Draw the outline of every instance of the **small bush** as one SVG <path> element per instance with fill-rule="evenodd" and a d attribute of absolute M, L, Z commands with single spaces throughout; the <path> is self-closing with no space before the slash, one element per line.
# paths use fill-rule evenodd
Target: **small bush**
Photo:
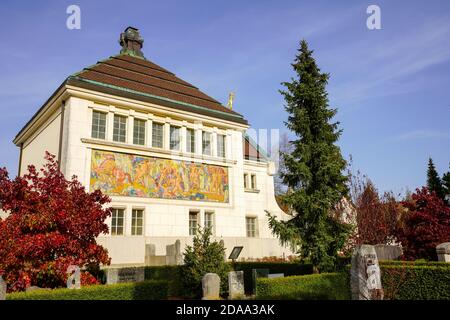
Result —
<path fill-rule="evenodd" d="M 251 294 L 253 293 L 252 278 L 252 269 L 269 269 L 269 273 L 284 273 L 285 277 L 286 276 L 313 274 L 313 268 L 312 264 L 306 264 L 287 262 L 238 262 L 231 265 L 235 271 L 244 271 L 244 285 L 246 293 Z"/>
<path fill-rule="evenodd" d="M 167 299 L 168 291 L 168 282 L 152 280 L 153 281 L 147 281 L 135 283 L 125 283 L 110 285 L 98 285 L 86 287 L 79 289 L 64 289 L 66 288 L 49 290 L 45 289 L 28 292 L 11 293 L 7 295 L 7 300 L 158 300 Z"/>
<path fill-rule="evenodd" d="M 349 277 L 346 273 L 325 273 L 318 274 L 269 279 L 270 278 L 260 278 L 257 280 L 256 299 L 272 299 L 295 300 L 347 300 L 351 298 L 350 294 Z"/>
<path fill-rule="evenodd" d="M 230 267 L 225 261 L 225 249 L 222 243 L 215 241 L 211 241 L 211 228 L 206 228 L 202 230 L 199 228 L 196 235 L 194 237 L 192 246 L 187 246 L 184 255 L 184 264 L 180 269 L 179 277 L 181 286 L 184 290 L 183 295 L 192 298 L 197 298 L 202 296 L 202 278 L 207 273 L 215 273 L 220 277 L 221 283 L 221 294 L 225 295 L 227 291 L 227 278 Z"/>

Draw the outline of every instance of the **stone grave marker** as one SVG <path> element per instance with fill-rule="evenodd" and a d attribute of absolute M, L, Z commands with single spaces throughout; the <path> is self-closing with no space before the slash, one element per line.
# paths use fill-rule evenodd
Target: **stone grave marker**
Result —
<path fill-rule="evenodd" d="M 140 282 L 144 281 L 145 277 L 145 269 L 142 267 L 127 267 L 123 268 L 107 268 L 106 271 L 107 280 L 107 284 L 111 284 L 131 282 Z"/>
<path fill-rule="evenodd" d="M 284 277 L 284 273 L 278 273 L 274 274 L 268 274 L 268 278 L 280 278 Z"/>
<path fill-rule="evenodd" d="M 7 288 L 6 283 L 3 279 L 1 275 L 0 277 L 0 300 L 6 300 L 6 290 Z"/>
<path fill-rule="evenodd" d="M 242 271 L 232 271 L 228 273 L 229 299 L 237 299 L 241 298 L 245 296 L 244 285 L 244 272 Z"/>
<path fill-rule="evenodd" d="M 389 245 L 377 244 L 379 245 L 375 245 L 375 250 L 377 254 L 378 261 L 393 260 L 399 260 L 403 253 L 402 247 L 400 246 Z"/>
<path fill-rule="evenodd" d="M 219 299 L 220 291 L 220 278 L 217 274 L 213 273 L 208 273 L 203 276 L 202 281 L 202 287 L 203 295 L 202 300 L 217 300 Z"/>
<path fill-rule="evenodd" d="M 438 256 L 438 261 L 446 262 L 450 262 L 450 242 L 444 242 L 446 243 L 442 243 L 437 246 L 436 247 L 436 252 Z"/>
<path fill-rule="evenodd" d="M 383 291 L 381 283 L 381 275 L 376 251 L 373 245 L 359 245 L 354 250 L 351 261 L 351 291 L 353 300 L 383 300 Z"/>

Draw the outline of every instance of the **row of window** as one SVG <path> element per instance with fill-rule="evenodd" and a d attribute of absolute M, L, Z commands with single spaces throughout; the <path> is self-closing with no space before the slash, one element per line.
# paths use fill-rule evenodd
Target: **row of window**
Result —
<path fill-rule="evenodd" d="M 244 189 L 248 189 L 257 190 L 257 185 L 256 174 L 252 174 L 244 173 L 243 177 L 244 181 Z M 250 180 L 249 182 L 249 178 L 250 176 Z"/>
<path fill-rule="evenodd" d="M 115 208 L 112 210 L 112 214 L 110 234 L 113 235 L 124 235 L 125 231 L 125 209 Z M 131 219 L 131 235 L 144 235 L 144 210 L 140 209 L 133 209 Z M 189 210 L 189 235 L 195 235 L 200 224 L 199 217 L 200 219 L 200 210 Z M 256 217 L 246 217 L 246 233 L 247 237 L 257 237 L 257 222 Z M 213 211 L 204 211 L 204 228 L 211 228 L 213 236 L 215 233 L 215 219 Z"/>
<path fill-rule="evenodd" d="M 101 139 L 106 139 L 106 120 L 107 114 L 103 112 L 93 111 L 92 122 L 92 130 L 91 134 L 92 138 Z M 127 127 L 127 116 L 114 115 L 113 128 L 113 141 L 126 143 Z M 140 119 L 134 118 L 133 125 L 133 144 L 140 145 L 145 145 L 146 129 L 146 121 Z M 164 124 L 156 122 L 152 122 L 152 148 L 163 148 L 164 136 Z M 170 141 L 169 146 L 170 150 L 181 151 L 181 127 L 170 125 Z M 202 131 L 202 154 L 207 155 L 212 155 L 212 135 L 210 132 Z M 186 151 L 190 153 L 195 153 L 196 145 L 195 133 L 194 129 L 186 128 Z M 226 137 L 222 134 L 217 134 L 217 156 L 225 158 L 225 145 Z"/>

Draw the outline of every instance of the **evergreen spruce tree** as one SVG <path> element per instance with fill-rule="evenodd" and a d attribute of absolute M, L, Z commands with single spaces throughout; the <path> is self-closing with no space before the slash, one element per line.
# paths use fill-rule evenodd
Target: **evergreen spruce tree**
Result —
<path fill-rule="evenodd" d="M 442 184 L 444 191 L 445 199 L 448 206 L 450 206 L 450 171 L 448 171 L 448 172 L 444 174 L 442 180 Z"/>
<path fill-rule="evenodd" d="M 286 169 L 282 176 L 284 182 L 290 190 L 284 197 L 285 202 L 297 213 L 289 221 L 279 221 L 273 216 L 269 214 L 269 222 L 272 230 L 280 239 L 282 243 L 288 243 L 297 248 L 301 258 L 310 260 L 315 267 L 316 272 L 320 272 L 333 270 L 338 252 L 344 245 L 351 228 L 339 221 L 329 213 L 348 191 L 346 185 L 347 177 L 342 174 L 346 164 L 336 143 L 342 132 L 338 127 L 338 122 L 331 122 L 337 110 L 329 108 L 326 87 L 329 77 L 318 68 L 306 41 L 302 40 L 300 44 L 300 48 L 292 66 L 296 75 L 291 81 L 282 83 L 286 90 L 279 90 L 285 100 L 285 108 L 289 115 L 286 125 L 298 138 L 292 142 L 293 150 L 290 154 L 280 152 Z"/>
<path fill-rule="evenodd" d="M 427 173 L 427 186 L 430 192 L 434 191 L 438 197 L 444 200 L 445 200 L 445 198 L 444 189 L 440 178 L 436 170 L 433 162 L 431 158 L 429 158 L 428 168 Z"/>

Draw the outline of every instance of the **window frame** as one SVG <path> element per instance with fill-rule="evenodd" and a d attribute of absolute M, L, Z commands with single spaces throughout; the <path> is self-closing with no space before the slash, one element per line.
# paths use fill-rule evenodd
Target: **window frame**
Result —
<path fill-rule="evenodd" d="M 204 227 L 205 229 L 210 226 L 207 225 L 207 221 L 210 221 L 211 232 L 214 237 L 215 233 L 215 212 L 212 210 L 205 210 L 204 215 Z M 209 217 L 208 219 L 206 218 Z"/>
<path fill-rule="evenodd" d="M 244 173 L 243 175 L 244 185 L 244 189 L 249 189 L 248 186 L 248 173 Z"/>
<path fill-rule="evenodd" d="M 138 145 L 144 146 L 146 143 L 146 120 L 137 118 L 134 118 L 133 123 L 133 144 Z M 141 123 L 144 125 L 142 126 L 136 126 L 137 123 Z M 136 131 L 138 131 L 137 134 L 136 136 Z M 142 142 L 142 143 L 139 142 L 143 141 Z"/>
<path fill-rule="evenodd" d="M 164 123 L 157 122 L 153 122 L 152 125 L 152 148 L 157 148 L 161 149 L 164 148 Z M 156 134 L 155 129 L 156 127 L 160 127 L 161 128 L 160 132 L 160 136 Z M 154 138 L 156 137 L 161 138 L 160 143 L 160 145 L 155 145 L 155 142 L 158 140 Z"/>
<path fill-rule="evenodd" d="M 181 149 L 181 127 L 174 125 L 170 125 L 169 132 L 169 149 L 173 151 L 180 151 Z M 177 140 L 172 140 L 175 131 L 179 132 L 178 133 L 177 137 L 178 136 Z M 173 147 L 178 146 L 175 148 Z"/>
<path fill-rule="evenodd" d="M 186 152 L 191 153 L 195 153 L 196 142 L 195 135 L 196 137 L 195 130 L 195 129 L 190 128 L 186 128 Z M 192 132 L 192 136 L 191 134 Z"/>
<path fill-rule="evenodd" d="M 217 134 L 217 156 L 221 158 L 226 158 L 226 135 L 222 134 Z M 219 141 L 222 140 L 222 144 L 219 144 Z"/>
<path fill-rule="evenodd" d="M 256 238 L 258 237 L 257 218 L 258 217 L 250 216 L 246 216 L 246 237 L 249 238 Z M 249 226 L 252 226 L 252 228 L 249 228 Z M 253 223 L 248 223 L 251 222 Z"/>
<path fill-rule="evenodd" d="M 195 236 L 197 232 L 199 225 L 199 217 L 200 211 L 198 210 L 189 210 L 189 217 L 188 215 L 189 221 L 189 236 Z M 190 217 L 194 215 L 195 215 L 195 220 Z M 195 221 L 195 226 L 194 226 L 191 224 Z"/>
<path fill-rule="evenodd" d="M 113 141 L 115 142 L 126 143 L 127 139 L 127 116 L 116 114 L 114 114 L 113 125 Z M 117 123 L 116 119 L 117 120 L 119 121 Z M 123 136 L 123 142 L 122 139 L 121 139 Z M 122 122 L 120 121 L 125 120 Z M 118 124 L 118 126 L 115 125 Z"/>
<path fill-rule="evenodd" d="M 101 111 L 95 110 L 92 111 L 91 132 L 91 138 L 97 139 L 106 140 L 107 120 L 107 113 Z M 99 122 L 102 121 L 100 120 L 104 120 L 103 137 L 101 137 L 99 128 L 102 127 Z M 97 119 L 96 119 L 96 115 L 97 115 L 101 116 Z M 95 131 L 94 130 L 94 128 L 99 130 Z M 95 137 L 94 132 L 97 133 Z M 101 118 L 103 115 L 104 119 Z M 93 122 L 97 120 L 96 123 Z"/>
<path fill-rule="evenodd" d="M 145 210 L 140 208 L 134 208 L 132 209 L 131 222 L 131 235 L 134 236 L 143 236 L 144 234 L 144 224 Z M 141 221 L 141 225 L 139 225 L 135 223 L 139 220 Z M 139 219 L 137 216 L 138 212 L 139 214 L 140 212 L 141 216 Z M 136 232 L 140 229 L 140 233 Z"/>
<path fill-rule="evenodd" d="M 208 131 L 202 131 L 202 155 L 207 155 L 211 156 L 212 154 L 212 133 Z M 209 152 L 207 153 L 206 154 L 205 149 L 206 143 L 204 142 L 209 142 L 208 147 Z M 209 136 L 209 139 L 207 140 L 206 141 L 205 136 Z"/>
<path fill-rule="evenodd" d="M 252 190 L 257 190 L 257 178 L 256 174 L 251 174 L 250 177 L 250 185 Z"/>
<path fill-rule="evenodd" d="M 123 208 L 112 208 L 111 220 L 110 235 L 113 236 L 123 236 L 125 233 L 125 209 Z M 122 220 L 122 224 L 120 226 L 118 223 L 119 218 L 120 219 Z M 114 216 L 121 212 L 121 217 Z M 121 233 L 118 233 L 118 228 L 121 228 Z"/>

